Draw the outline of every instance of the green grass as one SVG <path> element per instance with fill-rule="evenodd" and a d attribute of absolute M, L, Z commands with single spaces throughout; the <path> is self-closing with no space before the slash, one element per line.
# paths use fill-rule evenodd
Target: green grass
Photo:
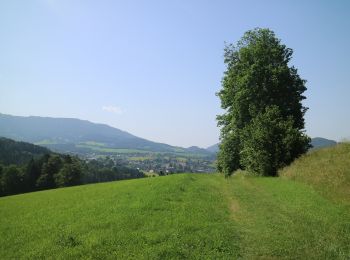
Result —
<path fill-rule="evenodd" d="M 85 141 L 87 142 L 83 142 L 80 144 L 92 146 L 105 147 L 106 145 L 107 144 L 103 143 L 92 141 Z"/>
<path fill-rule="evenodd" d="M 350 259 L 350 210 L 343 205 L 331 202 L 304 184 L 278 178 L 268 178 L 246 177 L 241 175 L 228 180 L 232 198 L 233 217 L 239 227 L 240 235 L 240 253 L 245 259 L 268 258 L 303 259 Z"/>
<path fill-rule="evenodd" d="M 80 258 L 101 259 L 107 258 L 120 259 L 130 258 L 139 259 L 238 259 L 270 258 L 301 259 L 350 259 L 350 218 L 349 209 L 342 204 L 326 199 L 319 193 L 304 184 L 281 178 L 267 178 L 245 177 L 242 173 L 228 180 L 218 175 L 194 174 L 182 174 L 169 176 L 72 187 L 0 198 L 0 259 L 35 258 L 49 258 L 72 259 Z"/>
<path fill-rule="evenodd" d="M 229 211 L 226 200 L 220 192 L 222 179 L 217 176 L 201 175 L 178 175 L 174 176 L 143 179 L 59 189 L 1 198 L 0 203 L 0 259 L 6 259 L 26 257 L 31 258 L 90 258 L 94 259 L 103 258 L 151 258 L 162 259 L 166 258 L 203 257 L 217 258 L 237 255 L 237 233 L 229 218 Z"/>
<path fill-rule="evenodd" d="M 74 259 L 78 258 L 93 259 L 263 259 L 350 259 L 350 144 L 343 144 L 335 147 L 314 151 L 300 158 L 280 172 L 281 178 L 252 177 L 240 172 L 231 178 L 226 179 L 222 176 L 205 174 L 185 174 L 73 187 L 31 193 L 0 198 L 0 259 L 36 258 Z"/>
<path fill-rule="evenodd" d="M 344 203 L 350 206 L 350 143 L 343 143 L 333 147 L 316 150 L 306 154 L 294 162 L 291 166 L 287 167 L 280 172 L 280 177 L 290 179 L 300 182 L 306 183 L 326 197 L 338 202 Z"/>
<path fill-rule="evenodd" d="M 136 153 L 141 154 L 150 153 L 149 151 L 134 149 L 126 149 L 114 148 L 110 148 L 99 146 L 88 144 L 79 144 L 75 146 L 78 148 L 86 148 L 91 149 L 91 150 L 96 152 L 111 153 L 123 154 Z"/>

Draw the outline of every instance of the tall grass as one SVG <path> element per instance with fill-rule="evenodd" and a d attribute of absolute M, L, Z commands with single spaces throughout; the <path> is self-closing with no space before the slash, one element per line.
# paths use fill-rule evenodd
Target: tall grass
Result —
<path fill-rule="evenodd" d="M 333 147 L 325 148 L 313 151 L 303 156 L 287 167 L 281 170 L 279 174 L 282 178 L 286 178 L 306 183 L 311 186 L 323 195 L 330 199 L 350 205 L 350 143 L 342 143 Z"/>

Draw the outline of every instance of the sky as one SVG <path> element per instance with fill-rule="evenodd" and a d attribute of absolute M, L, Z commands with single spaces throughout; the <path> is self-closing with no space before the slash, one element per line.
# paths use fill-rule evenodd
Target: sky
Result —
<path fill-rule="evenodd" d="M 150 140 L 185 147 L 194 145 L 206 147 L 218 142 L 219 138 L 216 115 L 223 113 L 216 92 L 221 88 L 221 81 L 225 67 L 223 61 L 223 50 L 225 43 L 236 43 L 245 31 L 258 27 L 271 29 L 294 53 L 291 64 L 297 68 L 301 77 L 307 80 L 307 88 L 305 106 L 310 107 L 305 117 L 307 134 L 313 137 L 321 136 L 339 141 L 350 136 L 350 88 L 349 84 L 350 68 L 350 1 L 229 1 L 151 0 L 139 1 L 127 0 L 123 1 L 51 0 L 2 0 L 0 4 L 0 113 L 25 116 L 33 115 L 40 116 L 77 118 L 110 125 Z"/>

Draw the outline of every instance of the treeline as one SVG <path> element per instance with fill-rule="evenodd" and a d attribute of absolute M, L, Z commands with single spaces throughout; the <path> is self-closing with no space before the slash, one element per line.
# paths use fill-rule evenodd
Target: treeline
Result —
<path fill-rule="evenodd" d="M 0 196 L 10 195 L 34 191 L 85 184 L 112 181 L 118 180 L 144 177 L 144 174 L 138 170 L 116 165 L 110 158 L 90 161 L 86 162 L 74 156 L 58 154 L 46 154 L 37 159 L 32 159 L 27 163 L 23 165 L 0 165 Z"/>
<path fill-rule="evenodd" d="M 102 158 L 86 161 L 82 160 L 75 156 L 53 153 L 49 149 L 25 142 L 19 142 L 9 139 L 0 137 L 0 196 L 10 195 L 53 188 L 70 186 L 82 184 L 112 181 L 126 179 L 145 177 L 143 173 L 136 169 L 129 168 L 122 165 L 118 165 L 110 158 Z"/>
<path fill-rule="evenodd" d="M 49 149 L 40 146 L 25 142 L 15 141 L 4 137 L 0 137 L 0 164 L 7 165 L 12 164 L 21 165 L 26 163 L 32 158 L 38 158 L 45 154 L 52 153 Z"/>

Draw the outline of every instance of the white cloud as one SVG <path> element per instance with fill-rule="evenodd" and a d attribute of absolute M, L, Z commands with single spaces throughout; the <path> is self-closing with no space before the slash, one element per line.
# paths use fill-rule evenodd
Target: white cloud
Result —
<path fill-rule="evenodd" d="M 103 105 L 102 110 L 112 113 L 114 113 L 119 115 L 123 114 L 123 110 L 120 107 L 116 106 L 104 106 Z"/>

